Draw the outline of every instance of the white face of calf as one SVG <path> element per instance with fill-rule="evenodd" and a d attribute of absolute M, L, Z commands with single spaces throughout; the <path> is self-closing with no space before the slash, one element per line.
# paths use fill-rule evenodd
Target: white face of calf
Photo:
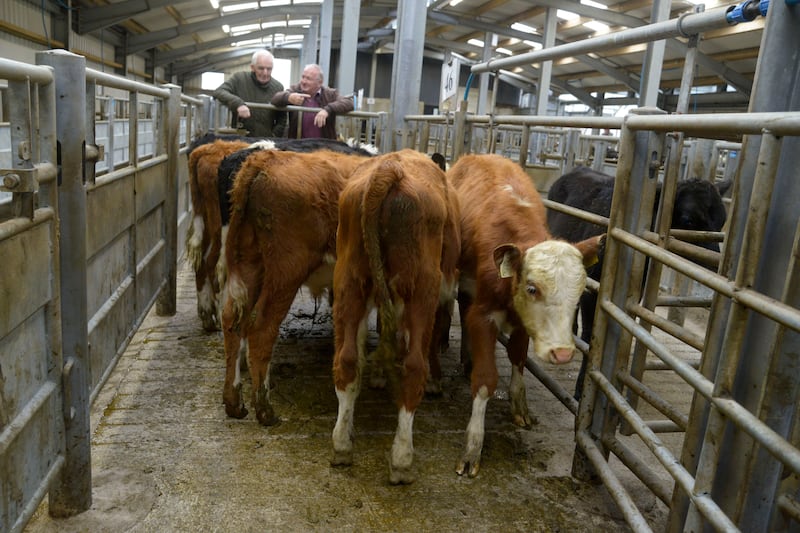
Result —
<path fill-rule="evenodd" d="M 523 253 L 516 246 L 508 244 L 496 248 L 494 255 L 501 277 L 512 278 L 512 291 L 513 305 L 533 343 L 534 351 L 539 359 L 556 364 L 570 362 L 575 349 L 572 327 L 577 303 L 586 285 L 586 273 L 582 255 L 575 246 L 562 241 L 548 240 L 531 247 Z"/>

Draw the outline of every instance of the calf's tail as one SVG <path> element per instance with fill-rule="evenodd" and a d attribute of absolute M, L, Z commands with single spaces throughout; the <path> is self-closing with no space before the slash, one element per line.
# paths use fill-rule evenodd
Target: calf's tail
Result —
<path fill-rule="evenodd" d="M 227 272 L 227 277 L 223 292 L 225 298 L 231 300 L 233 312 L 232 329 L 239 330 L 244 316 L 248 310 L 248 295 L 247 288 L 239 273 L 239 261 L 237 256 L 239 233 L 247 222 L 246 219 L 251 187 L 259 172 L 258 168 L 251 166 L 243 166 L 237 176 L 234 187 L 231 192 L 231 214 L 225 241 L 226 245 L 224 249 L 225 256 L 224 261 Z"/>
<path fill-rule="evenodd" d="M 380 323 L 380 333 L 375 355 L 380 364 L 384 365 L 384 371 L 392 389 L 397 392 L 398 375 L 397 348 L 397 318 L 391 290 L 387 280 L 380 238 L 382 209 L 391 190 L 404 178 L 403 168 L 395 161 L 387 161 L 380 165 L 371 178 L 363 196 L 361 222 L 365 249 L 373 282 L 375 302 Z"/>

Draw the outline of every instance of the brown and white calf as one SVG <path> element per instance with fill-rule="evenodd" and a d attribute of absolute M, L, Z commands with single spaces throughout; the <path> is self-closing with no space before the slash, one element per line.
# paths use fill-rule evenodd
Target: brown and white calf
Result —
<path fill-rule="evenodd" d="M 575 349 L 572 327 L 575 309 L 586 283 L 585 265 L 595 261 L 603 236 L 596 236 L 574 245 L 551 237 L 546 224 L 546 212 L 540 197 L 527 174 L 516 163 L 497 155 L 467 155 L 461 157 L 446 174 L 458 193 L 461 210 L 462 251 L 460 262 L 459 306 L 462 323 L 462 350 L 471 351 L 472 363 L 471 375 L 472 413 L 467 428 L 465 451 L 457 467 L 458 475 L 477 476 L 484 436 L 484 422 L 487 403 L 497 387 L 498 375 L 495 359 L 495 348 L 499 332 L 509 334 L 507 351 L 512 367 L 509 391 L 513 421 L 523 427 L 531 427 L 523 375 L 529 340 L 533 339 L 534 354 L 540 359 L 554 364 L 569 363 Z"/>
<path fill-rule="evenodd" d="M 193 211 L 193 219 L 187 231 L 187 258 L 194 269 L 197 294 L 197 312 L 205 331 L 216 331 L 218 327 L 218 305 L 217 298 L 220 288 L 217 281 L 215 270 L 221 251 L 221 218 L 218 189 L 218 169 L 223 159 L 228 155 L 248 147 L 251 143 L 243 140 L 217 140 L 197 146 L 190 152 L 188 163 L 190 192 Z"/>
<path fill-rule="evenodd" d="M 261 150 L 252 153 L 244 162 L 237 175 L 231 195 L 231 218 L 226 240 L 225 253 L 228 272 L 222 318 L 226 364 L 223 398 L 227 415 L 242 419 L 248 412 L 242 401 L 239 357 L 241 340 L 245 340 L 253 394 L 252 401 L 258 421 L 265 426 L 278 422 L 269 400 L 268 376 L 272 352 L 280 327 L 300 287 L 305 284 L 316 298 L 331 285 L 335 254 L 339 196 L 348 176 L 364 158 L 327 151 L 308 153 Z"/>
<path fill-rule="evenodd" d="M 221 136 L 209 133 L 193 142 L 189 158 L 189 180 L 194 216 L 187 235 L 187 256 L 194 269 L 197 289 L 198 313 L 205 330 L 214 331 L 218 329 L 219 322 L 220 292 L 225 282 L 224 247 L 230 205 L 228 196 L 237 172 L 245 159 L 255 150 L 272 149 L 296 152 L 309 152 L 324 150 L 367 157 L 374 155 L 377 151 L 374 146 L 351 140 L 347 142 L 325 139 L 263 139 L 235 136 Z"/>
<path fill-rule="evenodd" d="M 403 150 L 375 158 L 357 168 L 340 196 L 337 260 L 334 270 L 334 289 L 333 312 L 335 333 L 334 382 L 339 404 L 338 416 L 332 436 L 334 453 L 333 464 L 352 465 L 354 405 L 361 387 L 361 370 L 366 357 L 367 318 L 372 308 L 377 306 L 381 329 L 375 358 L 384 364 L 387 377 L 392 386 L 398 410 L 398 422 L 390 457 L 390 483 L 412 483 L 413 439 L 413 417 L 423 396 L 430 366 L 434 373 L 438 371 L 439 328 L 449 326 L 449 313 L 457 280 L 456 266 L 459 254 L 458 202 L 441 169 L 425 155 L 412 150 Z"/>

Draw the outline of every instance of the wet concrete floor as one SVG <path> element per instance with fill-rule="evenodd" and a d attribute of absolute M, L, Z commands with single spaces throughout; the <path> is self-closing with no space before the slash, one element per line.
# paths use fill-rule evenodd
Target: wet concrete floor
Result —
<path fill-rule="evenodd" d="M 204 334 L 197 316 L 192 271 L 184 264 L 179 270 L 177 315 L 163 318 L 151 312 L 95 401 L 92 412 L 93 505 L 89 511 L 68 519 L 55 520 L 48 516 L 46 497 L 25 532 L 300 531 L 438 531 L 614 532 L 629 530 L 605 488 L 571 478 L 574 416 L 528 373 L 528 406 L 539 422 L 529 431 L 512 425 L 506 390 L 510 372 L 503 348 L 498 344 L 497 358 L 501 373 L 500 391 L 489 404 L 481 471 L 474 480 L 455 474 L 470 410 L 469 387 L 458 362 L 460 332 L 455 318 L 449 352 L 443 357 L 443 396 L 424 400 L 415 418 L 414 437 L 417 482 L 404 486 L 389 485 L 387 456 L 396 427 L 396 411 L 386 392 L 365 387 L 356 405 L 354 463 L 351 467 L 331 467 L 331 434 L 338 405 L 331 379 L 332 327 L 327 302 L 316 306 L 302 290 L 284 323 L 273 361 L 271 399 L 282 423 L 268 428 L 258 425 L 252 412 L 242 421 L 226 417 L 222 403 L 223 351 L 221 334 Z M 663 529 L 666 508 L 630 476 L 622 478 L 654 530 Z M 552 370 L 555 378 L 571 391 L 579 365 L 579 360 Z M 249 381 L 245 380 L 245 395 L 249 405 Z"/>

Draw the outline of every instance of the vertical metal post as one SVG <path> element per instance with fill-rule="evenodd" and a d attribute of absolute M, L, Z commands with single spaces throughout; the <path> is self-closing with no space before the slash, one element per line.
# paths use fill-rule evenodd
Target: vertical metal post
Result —
<path fill-rule="evenodd" d="M 163 218 L 165 246 L 164 252 L 165 258 L 165 270 L 167 278 L 167 285 L 158 297 L 157 304 L 157 313 L 162 316 L 175 314 L 177 305 L 177 271 L 178 241 L 177 234 L 178 212 L 178 182 L 179 176 L 177 168 L 179 156 L 179 145 L 178 140 L 181 87 L 167 83 L 164 87 L 170 89 L 170 95 L 165 109 L 166 113 L 166 144 L 165 149 L 168 159 L 166 174 L 167 185 L 165 189 L 164 211 Z"/>
<path fill-rule="evenodd" d="M 343 16 L 341 38 L 337 87 L 342 94 L 350 94 L 355 92 L 355 66 L 356 62 L 358 33 L 360 10 L 360 0 L 344 0 Z"/>
<path fill-rule="evenodd" d="M 488 72 L 479 75 L 479 95 L 475 114 L 482 115 L 487 113 L 487 105 L 490 75 Z M 497 34 L 489 32 L 484 34 L 484 44 L 482 52 L 482 61 L 488 61 L 492 56 L 493 50 L 497 42 Z M 493 105 L 488 112 L 494 112 Z M 497 89 L 495 85 L 494 89 L 495 93 Z"/>
<path fill-rule="evenodd" d="M 319 59 L 318 63 L 330 81 L 330 62 L 332 42 L 333 13 L 334 7 L 334 0 L 323 0 L 321 8 L 319 32 L 320 33 L 319 54 Z"/>
<path fill-rule="evenodd" d="M 529 126 L 525 125 L 522 131 L 521 140 L 519 150 L 519 163 L 523 168 L 527 167 L 531 133 Z"/>
<path fill-rule="evenodd" d="M 564 150 L 564 161 L 562 169 L 562 172 L 568 172 L 576 166 L 577 161 L 577 156 L 580 144 L 580 129 L 568 129 Z"/>
<path fill-rule="evenodd" d="M 536 114 L 542 116 L 546 116 L 548 108 L 550 87 L 552 74 L 552 60 L 542 62 L 539 72 L 539 83 L 537 88 L 536 109 Z M 556 27 L 557 22 L 556 9 L 548 7 L 545 18 L 545 25 L 543 31 L 543 48 L 552 48 L 555 44 L 557 30 Z M 539 153 L 539 144 L 537 141 L 535 150 Z"/>
<path fill-rule="evenodd" d="M 462 154 L 467 143 L 466 124 L 466 110 L 459 110 L 455 112 L 453 139 L 453 154 L 451 163 L 455 163 Z"/>
<path fill-rule="evenodd" d="M 621 389 L 617 374 L 626 370 L 632 335 L 611 319 L 603 307 L 607 303 L 623 310 L 639 300 L 644 257 L 621 245 L 609 234 L 598 296 L 598 304 L 590 346 L 588 371 L 579 408 L 576 429 L 578 433 L 588 431 L 604 451 L 604 438 L 615 431 L 617 415 L 599 394 L 592 372 L 599 370 L 616 388 Z M 657 172 L 663 138 L 650 132 L 632 131 L 623 123 L 618 164 L 608 230 L 619 228 L 637 235 L 650 226 L 657 179 Z M 582 449 L 578 446 L 573 461 L 573 476 L 585 479 L 591 476 L 592 468 Z M 631 110 L 631 114 L 652 114 L 660 111 L 653 108 Z"/>
<path fill-rule="evenodd" d="M 116 99 L 112 96 L 107 99 L 107 132 L 108 137 L 107 142 L 107 151 L 106 155 L 107 161 L 107 172 L 113 171 L 115 167 L 115 129 L 114 127 L 116 115 Z"/>
<path fill-rule="evenodd" d="M 129 98 L 128 135 L 128 157 L 129 165 L 134 168 L 138 167 L 138 161 L 139 117 L 139 99 L 138 92 L 133 91 L 129 93 Z"/>
<path fill-rule="evenodd" d="M 536 109 L 535 114 L 541 116 L 547 116 L 548 112 L 549 97 L 552 74 L 552 60 L 543 61 L 539 70 L 539 81 L 536 94 Z M 550 48 L 555 46 L 557 31 L 557 10 L 553 8 L 548 8 L 546 12 L 542 43 L 544 48 Z M 542 135 L 535 132 L 532 136 L 532 148 L 534 156 L 533 160 L 538 163 L 539 161 L 539 154 L 542 153 Z"/>
<path fill-rule="evenodd" d="M 65 465 L 49 493 L 49 512 L 54 517 L 66 517 L 85 511 L 91 506 L 92 496 L 90 425 L 90 360 L 88 348 L 88 314 L 86 269 L 87 259 L 86 226 L 86 193 L 84 188 L 83 173 L 85 142 L 85 58 L 63 50 L 53 50 L 37 53 L 37 63 L 54 67 L 57 106 L 56 117 L 57 138 L 61 149 L 61 181 L 58 193 L 60 220 L 60 239 L 69 246 L 60 246 L 62 323 L 64 366 L 62 379 L 64 404 Z"/>
<path fill-rule="evenodd" d="M 427 154 L 429 150 L 430 128 L 430 123 L 424 120 L 421 125 L 420 138 L 419 150 L 422 152 Z"/>
<path fill-rule="evenodd" d="M 311 22 L 304 37 L 301 53 L 301 65 L 303 66 L 314 63 L 317 63 L 317 57 L 318 49 L 317 44 L 318 40 L 319 18 L 318 16 L 311 16 Z"/>
<path fill-rule="evenodd" d="M 691 91 L 693 84 L 700 35 L 696 35 L 690 37 L 687 43 L 687 52 L 682 73 L 681 83 L 676 112 L 685 114 L 688 110 Z M 665 185 L 662 197 L 674 195 L 680 162 L 684 136 L 681 132 L 674 136 L 670 136 L 668 141 L 669 145 L 668 152 L 670 160 L 666 162 Z M 676 272 L 671 293 L 676 296 L 684 295 L 688 292 L 690 281 Z M 677 324 L 684 324 L 686 315 L 685 308 L 671 307 L 668 311 L 668 319 Z M 651 270 L 653 279 L 652 284 L 658 285 L 662 270 L 660 266 L 654 264 Z M 653 287 L 646 291 L 650 297 L 645 304 L 650 303 L 654 305 L 657 295 L 658 287 Z M 635 365 L 643 369 L 645 353 L 640 354 L 637 352 Z M 699 5 L 694 10 L 696 14 L 704 11 L 704 5 Z M 671 219 L 671 213 L 662 212 L 661 217 Z M 669 227 L 663 223 L 660 231 L 665 232 Z M 637 368 L 635 376 L 639 379 L 642 375 Z M 673 179 L 667 180 L 667 173 Z"/>
<path fill-rule="evenodd" d="M 422 66 L 427 9 L 424 2 L 405 0 L 399 0 L 398 5 L 398 25 L 395 37 L 395 51 L 392 73 L 392 86 L 391 90 L 393 129 L 395 135 L 399 134 L 404 126 L 404 117 L 411 114 L 419 114 L 419 107 Z"/>
<path fill-rule="evenodd" d="M 781 387 L 763 387 L 764 378 L 778 362 L 788 360 L 800 353 L 800 340 L 795 333 L 778 340 L 775 324 L 754 313 L 747 321 L 740 324 L 742 331 L 741 343 L 734 347 L 742 354 L 759 354 L 759 357 L 741 357 L 730 396 L 785 436 L 796 415 L 798 376 L 796 372 L 783 372 Z M 727 428 L 719 450 L 719 461 L 711 495 L 743 531 L 767 531 L 771 520 L 776 520 L 776 489 L 780 484 L 782 466 L 767 453 L 752 446 L 752 440 L 733 428 Z M 795 235 L 798 222 L 800 183 L 796 178 L 796 169 L 800 163 L 800 138 L 786 136 L 782 142 L 770 204 L 765 211 L 766 225 L 762 248 L 770 253 L 755 255 L 753 288 L 780 301 L 797 302 L 796 289 L 788 283 L 796 277 L 793 258 L 794 243 L 786 236 Z M 767 14 L 749 108 L 749 112 L 783 112 L 800 110 L 796 94 L 800 80 L 798 53 L 800 49 L 800 33 L 797 29 L 798 6 L 780 2 L 771 2 Z M 743 142 L 738 173 L 735 180 L 728 232 L 720 273 L 731 279 L 738 279 L 738 271 L 743 266 L 739 260 L 753 243 L 746 229 L 753 206 L 763 201 L 754 190 L 760 164 L 759 155 L 765 135 L 746 135 Z M 693 403 L 681 460 L 690 472 L 697 461 L 709 421 L 708 403 L 697 397 Z M 707 339 L 726 339 L 725 330 L 733 328 L 731 302 L 716 296 L 712 308 Z M 701 369 L 705 376 L 714 376 L 720 369 L 728 342 L 711 342 L 706 348 Z M 669 532 L 683 531 L 687 504 L 685 494 L 676 494 L 671 506 Z"/>
<path fill-rule="evenodd" d="M 658 103 L 659 89 L 666 41 L 663 39 L 660 40 L 648 42 L 645 58 L 643 65 L 644 71 L 641 80 L 639 105 L 642 107 L 656 107 Z M 650 20 L 651 24 L 668 20 L 670 11 L 671 0 L 655 0 L 652 7 Z"/>
<path fill-rule="evenodd" d="M 95 125 L 95 116 L 96 118 L 95 107 L 96 83 L 92 80 L 86 80 L 85 91 L 85 105 L 84 109 L 85 115 L 85 138 L 87 146 L 97 148 Z M 84 178 L 86 183 L 94 184 L 96 176 L 96 165 L 99 161 L 99 157 L 86 162 L 84 170 Z"/>
<path fill-rule="evenodd" d="M 33 165 L 31 159 L 31 148 L 30 143 L 32 139 L 33 125 L 31 121 L 32 88 L 30 80 L 22 81 L 10 80 L 8 84 L 9 98 L 10 102 L 19 101 L 26 103 L 22 105 L 15 105 L 9 106 L 9 123 L 25 127 L 10 127 L 11 153 L 13 168 L 26 169 L 31 169 Z M 12 207 L 15 216 L 33 219 L 34 215 L 34 192 L 15 192 L 12 196 Z"/>

